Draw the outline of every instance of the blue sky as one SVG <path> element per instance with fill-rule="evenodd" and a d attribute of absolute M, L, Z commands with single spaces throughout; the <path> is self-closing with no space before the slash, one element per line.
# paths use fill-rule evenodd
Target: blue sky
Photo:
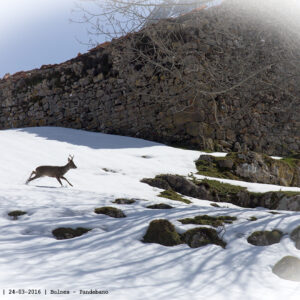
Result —
<path fill-rule="evenodd" d="M 81 14 L 77 15 L 71 12 L 76 8 L 76 0 L 0 0 L 0 79 L 7 73 L 12 74 L 19 71 L 25 71 L 40 67 L 41 65 L 48 64 L 60 63 L 76 56 L 79 52 L 83 53 L 88 50 L 88 46 L 79 43 L 78 40 L 86 43 L 89 39 L 87 32 L 87 26 L 70 22 L 70 19 L 81 18 Z M 88 4 L 95 10 L 95 6 L 89 2 L 81 2 L 77 0 L 78 3 L 84 3 L 86 8 Z"/>
<path fill-rule="evenodd" d="M 87 26 L 84 24 L 77 24 L 69 20 L 79 18 L 83 15 L 71 13 L 76 7 L 76 2 L 87 5 L 95 9 L 95 6 L 89 2 L 82 2 L 74 0 L 0 0 L 0 79 L 7 73 L 13 74 L 19 71 L 25 71 L 40 67 L 42 65 L 60 63 L 72 58 L 76 56 L 79 52 L 83 53 L 87 51 L 89 47 L 78 42 L 87 42 L 89 39 L 87 32 Z"/>
<path fill-rule="evenodd" d="M 81 45 L 76 38 L 83 42 L 88 40 L 85 26 L 81 24 L 75 24 L 69 21 L 73 16 L 71 12 L 75 7 L 75 0 L 0 0 L 0 79 L 6 72 L 11 74 L 23 70 L 28 70 L 39 67 L 44 64 L 60 63 L 75 56 L 80 52 L 82 53 L 87 51 L 87 46 Z"/>
<path fill-rule="evenodd" d="M 0 0 L 0 79 L 7 73 L 12 74 L 22 70 L 26 71 L 34 68 L 38 68 L 42 65 L 47 64 L 61 63 L 76 56 L 79 52 L 83 53 L 88 50 L 88 46 L 79 43 L 78 40 L 86 43 L 89 39 L 86 25 L 70 22 L 71 19 L 81 18 L 81 14 L 72 14 L 72 10 L 76 9 L 76 2 L 84 3 L 85 7 L 91 4 L 90 8 L 96 9 L 92 2 L 87 0 L 81 2 L 78 0 Z M 289 6 L 281 5 L 282 1 L 278 0 L 265 0 L 267 4 L 274 4 L 270 7 L 277 9 L 279 20 L 283 20 L 292 24 L 297 24 L 294 31 L 299 32 L 300 24 L 299 20 L 300 10 L 300 0 L 289 0 Z M 253 3 L 261 3 L 261 0 L 252 0 Z M 219 4 L 222 0 L 215 0 L 214 4 Z M 245 0 L 242 2 L 246 3 L 251 0 Z M 286 16 L 284 18 L 279 15 Z M 282 12 L 285 11 L 286 15 Z"/>

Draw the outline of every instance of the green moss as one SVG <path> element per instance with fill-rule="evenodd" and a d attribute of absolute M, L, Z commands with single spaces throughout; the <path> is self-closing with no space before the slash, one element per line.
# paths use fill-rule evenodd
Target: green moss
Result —
<path fill-rule="evenodd" d="M 285 195 L 290 197 L 295 196 L 300 194 L 300 192 L 292 191 L 281 191 L 277 193 L 281 193 L 285 194 Z"/>
<path fill-rule="evenodd" d="M 108 206 L 107 207 L 103 207 L 97 208 L 93 211 L 97 214 L 103 214 L 107 215 L 111 217 L 118 218 L 122 218 L 127 216 L 123 213 L 123 211 L 117 208 Z"/>
<path fill-rule="evenodd" d="M 239 178 L 227 170 L 223 170 L 218 167 L 217 162 L 218 160 L 222 160 L 225 158 L 221 157 L 211 157 L 214 159 L 210 162 L 205 160 L 199 159 L 195 162 L 197 170 L 198 170 L 198 174 L 211 177 L 238 180 Z"/>
<path fill-rule="evenodd" d="M 182 240 L 186 243 L 192 248 L 196 248 L 210 244 L 213 244 L 218 245 L 224 248 L 226 247 L 226 242 L 225 242 L 221 239 L 219 237 L 215 229 L 209 228 L 195 228 L 185 232 L 182 236 Z"/>
<path fill-rule="evenodd" d="M 247 220 L 252 221 L 256 221 L 257 219 L 257 217 L 253 216 L 252 216 Z"/>
<path fill-rule="evenodd" d="M 291 158 L 300 160 L 300 153 L 299 152 L 297 153 L 295 152 L 291 154 L 288 158 Z"/>
<path fill-rule="evenodd" d="M 185 199 L 179 194 L 172 190 L 166 190 L 162 192 L 157 196 L 161 197 L 176 201 L 185 202 L 183 203 L 189 204 L 193 202 L 189 201 L 191 200 Z"/>
<path fill-rule="evenodd" d="M 215 191 L 218 195 L 235 194 L 236 194 L 242 191 L 247 191 L 246 187 L 239 186 L 235 185 L 232 185 L 227 183 L 223 183 L 215 180 L 204 179 L 200 182 L 208 185 L 211 191 Z"/>
<path fill-rule="evenodd" d="M 287 165 L 292 168 L 294 168 L 299 164 L 300 160 L 294 157 L 285 157 L 280 160 L 276 160 L 281 163 L 285 163 Z"/>
<path fill-rule="evenodd" d="M 159 220 L 154 220 L 150 223 L 146 233 L 144 237 L 143 238 L 143 242 L 148 243 L 157 243 L 166 246 L 172 246 L 180 244 L 182 244 L 181 238 L 179 234 L 175 231 L 174 225 L 169 222 L 168 220 L 162 219 L 157 219 Z"/>
<path fill-rule="evenodd" d="M 16 211 L 12 211 L 8 213 L 8 216 L 13 217 L 13 220 L 17 220 L 19 216 L 26 214 L 28 213 L 20 210 L 14 210 Z"/>
<path fill-rule="evenodd" d="M 68 239 L 80 236 L 86 233 L 92 229 L 90 229 L 81 227 L 75 228 L 77 229 L 62 227 L 61 227 L 52 231 L 52 234 L 59 240 L 64 239 Z"/>
<path fill-rule="evenodd" d="M 201 215 L 193 218 L 189 218 L 177 220 L 183 224 L 190 224 L 205 225 L 209 225 L 214 227 L 223 226 L 225 222 L 226 223 L 229 224 L 238 219 L 236 217 L 226 216 L 220 216 L 214 217 L 206 215 Z"/>

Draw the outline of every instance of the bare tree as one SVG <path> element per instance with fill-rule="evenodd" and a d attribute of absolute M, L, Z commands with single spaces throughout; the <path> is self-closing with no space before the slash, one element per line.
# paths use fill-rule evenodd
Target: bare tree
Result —
<path fill-rule="evenodd" d="M 221 127 L 237 115 L 241 121 L 244 115 L 254 112 L 264 99 L 271 105 L 272 99 L 285 98 L 291 107 L 298 101 L 300 68 L 299 61 L 299 36 L 295 28 L 282 13 L 274 1 L 265 0 L 270 4 L 265 7 L 255 4 L 255 0 L 245 7 L 236 4 L 245 1 L 227 0 L 219 7 L 208 9 L 215 1 L 137 0 L 107 0 L 103 2 L 95 0 L 81 0 L 82 3 L 88 2 L 96 7 L 91 10 L 77 4 L 78 12 L 81 12 L 81 22 L 89 25 L 91 37 L 103 36 L 110 39 L 128 34 L 127 40 L 122 50 L 125 58 L 122 59 L 124 66 L 133 65 L 135 69 L 148 68 L 146 75 L 140 81 L 138 87 L 134 87 L 136 96 L 146 99 L 158 98 L 169 106 L 173 114 L 201 112 L 208 104 L 212 107 L 210 125 Z M 88 42 L 93 45 L 97 45 L 97 38 Z M 159 22 L 160 18 L 169 17 L 168 21 Z M 194 9 L 189 15 L 184 14 Z M 165 82 L 169 82 L 167 90 Z"/>
<path fill-rule="evenodd" d="M 78 23 L 82 23 L 86 25 L 90 39 L 86 44 L 90 46 L 95 46 L 104 39 L 110 40 L 117 37 L 138 31 L 147 24 L 156 22 L 161 19 L 173 17 L 201 7 L 207 6 L 211 3 L 216 2 L 216 0 L 103 0 L 78 0 L 73 11 L 74 17 L 71 21 Z"/>

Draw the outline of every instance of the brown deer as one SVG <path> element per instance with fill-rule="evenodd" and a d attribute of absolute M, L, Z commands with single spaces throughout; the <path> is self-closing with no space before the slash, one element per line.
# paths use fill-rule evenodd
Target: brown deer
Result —
<path fill-rule="evenodd" d="M 63 186 L 61 180 L 62 179 L 66 180 L 69 184 L 71 186 L 73 186 L 63 175 L 71 169 L 73 169 L 77 168 L 73 161 L 74 156 L 69 155 L 68 159 L 68 163 L 64 166 L 40 166 L 35 169 L 31 174 L 26 182 L 27 185 L 30 181 L 31 181 L 44 176 L 53 177 L 57 179 L 59 183 Z M 31 176 L 36 175 L 33 177 Z"/>

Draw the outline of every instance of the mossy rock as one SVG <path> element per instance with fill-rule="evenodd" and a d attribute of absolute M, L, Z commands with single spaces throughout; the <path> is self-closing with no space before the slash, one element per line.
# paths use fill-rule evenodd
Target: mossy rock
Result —
<path fill-rule="evenodd" d="M 157 196 L 169 199 L 174 201 L 178 201 L 188 204 L 193 203 L 190 200 L 186 199 L 185 199 L 179 194 L 172 190 L 166 190 L 162 192 Z"/>
<path fill-rule="evenodd" d="M 155 187 L 167 190 L 171 190 L 171 188 L 169 184 L 163 179 L 158 176 L 154 177 L 156 178 L 144 178 L 140 181 L 143 183 L 145 183 L 153 187 Z"/>
<path fill-rule="evenodd" d="M 86 233 L 92 229 L 89 229 L 81 227 L 76 228 L 76 229 L 64 227 L 60 227 L 52 231 L 52 233 L 55 237 L 56 239 L 60 240 L 65 239 L 69 239 L 80 236 Z"/>
<path fill-rule="evenodd" d="M 246 187 L 244 187 L 236 185 L 232 185 L 227 183 L 223 183 L 219 181 L 215 180 L 203 179 L 200 183 L 207 185 L 212 193 L 219 194 L 217 195 L 224 196 L 230 194 L 237 194 L 240 192 L 248 191 Z"/>
<path fill-rule="evenodd" d="M 114 207 L 109 207 L 109 206 L 107 207 L 103 207 L 97 208 L 93 211 L 97 214 L 103 214 L 107 215 L 111 217 L 118 218 L 123 218 L 127 216 L 123 213 L 123 211 L 119 209 Z"/>
<path fill-rule="evenodd" d="M 136 202 L 137 201 L 133 199 L 121 198 L 117 198 L 119 199 L 114 199 L 116 200 L 111 203 L 120 204 L 132 204 Z"/>
<path fill-rule="evenodd" d="M 263 207 L 273 210 L 279 210 L 300 211 L 300 194 L 296 192 L 284 192 L 280 191 L 276 192 L 259 193 L 249 192 L 246 187 L 239 186 L 221 182 L 216 180 L 211 180 L 207 179 L 199 180 L 190 174 L 191 181 L 180 175 L 163 174 L 155 176 L 155 180 L 158 179 L 164 182 L 172 188 L 162 191 L 159 196 L 172 200 L 187 203 L 191 203 L 190 200 L 183 198 L 183 195 L 203 200 L 231 203 L 238 206 L 250 208 Z M 158 187 L 161 188 L 160 184 Z"/>
<path fill-rule="evenodd" d="M 287 280 L 300 282 L 300 259 L 296 257 L 290 256 L 286 256 L 276 263 L 272 269 L 272 272 L 281 278 Z"/>
<path fill-rule="evenodd" d="M 196 167 L 198 171 L 198 175 L 199 174 L 211 177 L 222 178 L 233 179 L 237 180 L 239 178 L 238 177 L 234 175 L 231 171 L 234 165 L 234 161 L 230 158 L 219 157 L 215 157 L 211 155 L 201 155 L 198 160 L 195 161 Z"/>
<path fill-rule="evenodd" d="M 296 248 L 300 250 L 300 226 L 299 226 L 293 230 L 290 235 L 290 237 L 295 243 Z"/>
<path fill-rule="evenodd" d="M 300 186 L 300 163 L 299 154 L 283 158 L 284 159 L 278 160 L 274 159 L 267 155 L 250 151 L 243 152 L 233 152 L 229 153 L 224 157 L 216 157 L 208 155 L 202 155 L 195 162 L 198 173 L 199 174 L 212 177 L 232 179 L 239 180 L 243 180 L 251 182 L 257 182 L 269 184 L 275 184 L 287 186 Z"/>
<path fill-rule="evenodd" d="M 279 243 L 283 234 L 281 231 L 277 230 L 274 230 L 270 231 L 257 231 L 252 233 L 247 239 L 248 243 L 249 243 L 256 246 L 266 246 L 271 245 L 277 243 Z"/>
<path fill-rule="evenodd" d="M 213 244 L 218 245 L 225 249 L 227 243 L 220 239 L 215 229 L 210 228 L 206 228 L 202 227 L 204 228 L 196 228 L 186 231 L 182 236 L 182 240 L 186 243 L 192 248 L 196 248 L 204 246 L 209 244 Z"/>
<path fill-rule="evenodd" d="M 174 208 L 170 205 L 163 203 L 158 203 L 160 204 L 156 204 L 147 206 L 147 208 L 152 209 L 170 209 Z"/>
<path fill-rule="evenodd" d="M 159 220 L 154 220 L 150 223 L 146 233 L 144 237 L 143 238 L 143 242 L 148 243 L 157 243 L 166 246 L 173 246 L 177 245 L 182 244 L 182 242 L 180 236 L 175 230 L 174 225 L 167 220 L 163 219 L 157 219 Z"/>
<path fill-rule="evenodd" d="M 247 220 L 252 221 L 257 221 L 257 217 L 253 216 L 252 216 Z"/>
<path fill-rule="evenodd" d="M 14 210 L 16 211 L 12 211 L 8 213 L 8 216 L 13 217 L 13 220 L 17 220 L 19 216 L 21 216 L 26 214 L 28 213 L 20 210 Z"/>
<path fill-rule="evenodd" d="M 236 217 L 226 216 L 220 216 L 214 217 L 206 215 L 200 215 L 193 218 L 188 218 L 177 220 L 183 224 L 190 224 L 205 225 L 209 225 L 214 227 L 223 226 L 225 222 L 226 223 L 229 224 L 238 219 Z"/>

